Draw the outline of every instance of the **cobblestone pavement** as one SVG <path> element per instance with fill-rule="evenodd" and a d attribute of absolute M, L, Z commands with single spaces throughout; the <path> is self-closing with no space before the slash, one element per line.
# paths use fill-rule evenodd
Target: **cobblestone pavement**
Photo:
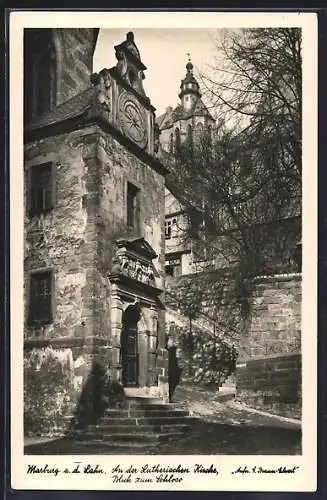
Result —
<path fill-rule="evenodd" d="M 187 406 L 193 415 L 201 417 L 203 421 L 214 423 L 233 425 L 237 426 L 242 425 L 254 427 L 259 427 L 263 426 L 272 427 L 294 429 L 299 429 L 300 425 L 299 421 L 267 414 L 267 415 L 262 414 L 237 402 L 233 401 L 233 394 L 228 399 L 228 394 L 214 393 L 207 391 L 195 391 L 193 388 L 181 387 L 178 388 L 174 397 L 174 401 Z"/>

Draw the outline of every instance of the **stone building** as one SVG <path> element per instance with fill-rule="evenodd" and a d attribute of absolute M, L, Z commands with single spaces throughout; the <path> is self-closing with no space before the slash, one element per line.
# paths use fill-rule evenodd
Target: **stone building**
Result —
<path fill-rule="evenodd" d="M 117 62 L 115 67 L 92 74 L 92 61 L 98 30 L 94 29 L 26 29 L 24 38 L 25 84 L 24 170 L 25 178 L 25 247 L 24 261 L 25 281 L 25 351 L 48 346 L 71 350 L 74 363 L 82 368 L 84 381 L 95 361 L 108 370 L 112 379 L 120 381 L 128 394 L 149 394 L 167 398 L 167 354 L 165 342 L 165 319 L 163 303 L 165 264 L 164 247 L 164 194 L 166 169 L 155 156 L 158 139 L 154 109 L 143 88 L 146 67 L 143 63 L 132 33 L 128 33 L 125 41 L 115 47 Z"/>
<path fill-rule="evenodd" d="M 239 263 L 236 244 L 231 237 L 218 236 L 211 244 L 211 253 L 199 252 L 195 241 L 192 237 L 192 218 L 181 202 L 184 197 L 181 187 L 170 181 L 169 175 L 166 180 L 165 201 L 166 279 L 166 320 L 168 332 L 173 331 L 176 325 L 188 332 L 192 328 L 185 303 L 192 287 L 197 283 L 199 290 L 195 295 L 201 303 L 192 323 L 204 332 L 217 331 L 225 332 L 219 338 L 213 333 L 211 337 L 217 339 L 219 344 L 236 345 L 239 354 L 236 373 L 238 397 L 253 406 L 270 407 L 277 411 L 288 406 L 299 416 L 301 404 L 301 243 L 301 196 L 289 199 L 284 216 L 274 224 L 261 224 L 259 229 L 263 231 L 261 253 L 265 268 L 263 275 L 254 277 L 249 296 L 241 299 L 246 303 L 247 315 L 243 317 L 242 306 L 236 300 L 233 271 Z M 186 66 L 187 72 L 181 83 L 179 96 L 182 102 L 174 109 L 168 107 L 165 113 L 156 119 L 160 130 L 160 153 L 174 172 L 173 154 L 180 145 L 188 142 L 194 144 L 206 130 L 213 139 L 218 131 L 214 120 L 202 101 L 199 85 L 193 74 L 193 64 L 189 61 Z M 230 287 L 232 296 L 227 298 L 221 290 Z M 186 312 L 178 315 L 177 310 Z M 189 311 L 195 309 L 192 303 Z"/>
<path fill-rule="evenodd" d="M 199 84 L 193 73 L 193 63 L 189 60 L 186 66 L 186 75 L 181 81 L 179 97 L 181 102 L 176 108 L 169 107 L 164 114 L 157 118 L 157 124 L 160 129 L 160 146 L 162 155 L 171 154 L 183 143 L 187 141 L 190 143 L 196 141 L 206 130 L 211 136 L 215 129 L 215 121 L 202 100 Z M 179 200 L 178 187 L 168 180 L 165 192 L 165 210 L 166 270 L 167 276 L 179 277 L 178 276 L 195 272 L 197 259 L 191 240 L 186 237 L 190 221 L 185 209 Z"/>
<path fill-rule="evenodd" d="M 184 237 L 191 219 L 179 200 L 178 187 L 170 183 L 164 160 L 182 141 L 195 141 L 205 129 L 210 135 L 215 133 L 215 121 L 201 99 L 200 89 L 189 60 L 180 89 L 180 105 L 155 119 L 155 110 L 142 88 L 145 68 L 131 32 L 116 48 L 117 65 L 92 75 L 92 60 L 98 33 L 96 29 L 43 29 L 25 29 L 24 50 L 24 116 L 24 147 L 25 249 L 24 253 L 25 293 L 24 349 L 26 353 L 48 346 L 71 354 L 77 387 L 81 392 L 94 364 L 99 364 L 123 385 L 126 394 L 153 395 L 168 399 L 168 359 L 166 341 L 165 320 L 184 323 L 178 310 L 165 296 L 165 276 L 176 279 L 203 269 L 203 256 L 197 257 L 192 240 Z M 300 360 L 301 338 L 300 323 L 301 275 L 284 273 L 283 275 L 258 277 L 254 285 L 250 317 L 240 346 L 238 389 L 246 400 L 290 401 L 290 394 L 296 394 L 296 403 L 300 400 Z M 198 326 L 210 330 L 220 315 L 203 319 Z M 299 216 L 288 233 L 298 238 Z M 205 296 L 203 312 L 213 311 L 212 302 Z M 181 283 L 176 280 L 175 285 L 182 291 Z"/>

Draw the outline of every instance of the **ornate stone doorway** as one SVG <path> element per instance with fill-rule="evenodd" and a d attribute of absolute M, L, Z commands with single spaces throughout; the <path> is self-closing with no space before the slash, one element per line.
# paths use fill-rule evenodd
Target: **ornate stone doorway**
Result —
<path fill-rule="evenodd" d="M 138 387 L 139 383 L 139 363 L 138 340 L 138 330 L 137 325 L 140 318 L 140 307 L 131 304 L 124 312 L 122 316 L 121 348 L 122 381 L 124 387 Z"/>

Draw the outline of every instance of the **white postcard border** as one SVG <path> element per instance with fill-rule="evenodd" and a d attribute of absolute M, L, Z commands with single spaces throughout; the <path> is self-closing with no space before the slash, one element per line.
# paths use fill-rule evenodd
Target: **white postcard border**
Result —
<path fill-rule="evenodd" d="M 11 485 L 13 489 L 122 490 L 142 489 L 146 490 L 271 491 L 316 491 L 317 409 L 317 184 L 317 19 L 314 13 L 274 13 L 154 12 L 47 12 L 19 11 L 10 13 L 9 61 L 10 69 L 10 257 L 11 347 Z M 108 456 L 102 455 L 84 456 L 24 456 L 23 451 L 23 263 L 24 228 L 23 217 L 23 27 L 30 27 L 126 27 L 127 31 L 138 27 L 147 28 L 218 27 L 260 27 L 284 26 L 302 27 L 303 36 L 303 299 L 302 303 L 303 407 L 303 452 L 301 456 L 234 455 L 166 456 L 155 455 L 145 456 Z M 130 465 L 139 468 L 146 464 L 162 467 L 182 465 L 193 471 L 195 464 L 201 464 L 205 467 L 212 465 L 217 468 L 219 474 L 202 474 L 196 473 L 182 474 L 182 481 L 166 485 L 161 483 L 113 484 L 111 470 L 118 465 L 126 469 Z M 26 474 L 28 464 L 58 468 L 63 471 L 66 467 L 72 469 L 73 462 L 82 462 L 82 466 L 89 464 L 103 468 L 106 474 L 102 475 L 96 474 Z M 263 474 L 252 473 L 234 476 L 231 471 L 246 465 L 250 469 L 255 466 L 271 469 L 283 466 L 287 468 L 298 467 L 293 474 Z"/>

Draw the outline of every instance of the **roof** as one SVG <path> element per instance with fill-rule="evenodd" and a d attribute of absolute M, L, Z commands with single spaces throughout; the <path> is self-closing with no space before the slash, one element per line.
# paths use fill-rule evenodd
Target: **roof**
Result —
<path fill-rule="evenodd" d="M 99 91 L 96 85 L 85 90 L 51 110 L 34 118 L 31 122 L 27 123 L 24 128 L 25 139 L 28 143 L 36 137 L 51 135 L 55 131 L 61 133 L 68 128 L 80 126 L 82 121 L 86 124 L 96 120 L 109 129 L 109 133 L 112 135 L 126 147 L 130 149 L 133 153 L 143 161 L 151 165 L 154 170 L 165 176 L 168 172 L 168 168 L 160 161 L 159 157 L 144 150 L 123 135 L 114 123 L 108 120 L 105 110 L 103 114 L 101 107 L 97 106 L 99 102 L 97 98 Z"/>
<path fill-rule="evenodd" d="M 90 87 L 56 107 L 43 114 L 38 116 L 25 126 L 25 130 L 30 131 L 39 129 L 45 127 L 70 119 L 74 118 L 82 114 L 91 107 L 92 102 L 92 98 L 95 94 L 96 91 L 94 87 Z"/>
<path fill-rule="evenodd" d="M 166 116 L 167 112 L 167 111 L 161 115 L 157 117 L 156 118 L 156 122 L 160 129 L 161 127 L 161 125 Z"/>
<path fill-rule="evenodd" d="M 158 117 L 157 116 L 156 122 L 160 129 L 169 128 L 177 121 L 190 118 L 193 116 L 207 116 L 210 120 L 215 121 L 214 119 L 203 102 L 201 98 L 199 98 L 196 103 L 195 107 L 187 112 L 182 105 L 179 105 L 173 109 L 174 108 L 167 108 L 166 112 Z"/>

